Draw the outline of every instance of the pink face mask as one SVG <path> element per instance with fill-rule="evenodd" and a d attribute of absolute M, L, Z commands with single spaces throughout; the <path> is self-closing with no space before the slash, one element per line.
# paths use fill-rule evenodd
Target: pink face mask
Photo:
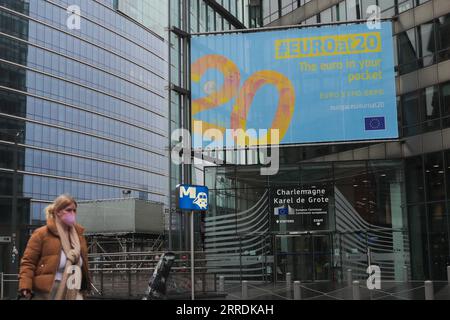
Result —
<path fill-rule="evenodd" d="M 75 214 L 73 213 L 65 213 L 61 218 L 62 221 L 68 226 L 73 226 L 75 224 L 76 218 Z"/>

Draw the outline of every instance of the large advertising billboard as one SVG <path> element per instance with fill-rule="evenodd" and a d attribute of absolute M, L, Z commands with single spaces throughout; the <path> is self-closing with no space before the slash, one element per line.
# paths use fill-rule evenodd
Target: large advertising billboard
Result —
<path fill-rule="evenodd" d="M 244 33 L 193 36 L 191 40 L 191 75 L 193 144 L 197 147 L 231 147 L 239 143 L 235 138 L 239 134 L 247 134 L 246 145 L 313 143 L 366 140 L 395 139 L 398 135 L 392 29 L 391 22 L 382 22 L 380 29 L 371 29 L 365 24 L 354 24 Z M 269 129 L 277 129 L 279 141 Z M 219 142 L 218 135 L 224 140 Z"/>

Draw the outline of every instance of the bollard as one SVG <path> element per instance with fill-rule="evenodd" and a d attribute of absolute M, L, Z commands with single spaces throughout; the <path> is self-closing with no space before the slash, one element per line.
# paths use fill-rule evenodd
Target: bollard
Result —
<path fill-rule="evenodd" d="M 350 287 L 352 286 L 352 269 L 348 269 L 347 272 L 347 286 Z"/>
<path fill-rule="evenodd" d="M 447 272 L 448 284 L 450 288 L 450 266 L 447 266 Z"/>
<path fill-rule="evenodd" d="M 4 292 L 3 294 L 4 286 L 4 280 L 3 282 L 4 278 L 3 273 L 2 271 L 0 274 L 0 300 L 3 300 L 3 298 Z"/>
<path fill-rule="evenodd" d="M 447 289 L 448 287 L 448 294 L 450 298 L 450 266 L 447 266 L 447 272 L 448 284 Z"/>
<path fill-rule="evenodd" d="M 425 281 L 425 300 L 434 300 L 434 291 L 433 282 L 431 281 Z"/>
<path fill-rule="evenodd" d="M 291 291 L 292 287 L 292 278 L 291 273 L 286 273 L 286 287 L 287 291 Z"/>
<path fill-rule="evenodd" d="M 404 282 L 408 282 L 408 268 L 407 266 L 403 266 L 403 278 Z"/>
<path fill-rule="evenodd" d="M 248 300 L 248 291 L 247 280 L 243 280 L 245 281 L 242 281 L 242 299 L 246 300 L 247 298 Z"/>
<path fill-rule="evenodd" d="M 199 287 L 198 291 L 202 292 L 204 291 L 203 288 L 203 282 L 200 278 L 197 282 L 198 284 L 198 289 Z"/>
<path fill-rule="evenodd" d="M 299 281 L 294 281 L 294 300 L 301 300 L 301 288 L 300 286 L 301 282 Z"/>
<path fill-rule="evenodd" d="M 354 282 L 353 280 L 353 300 L 360 300 L 360 292 L 359 281 L 355 280 Z"/>
<path fill-rule="evenodd" d="M 220 276 L 219 279 L 219 292 L 222 293 L 225 291 L 224 288 L 224 276 Z"/>

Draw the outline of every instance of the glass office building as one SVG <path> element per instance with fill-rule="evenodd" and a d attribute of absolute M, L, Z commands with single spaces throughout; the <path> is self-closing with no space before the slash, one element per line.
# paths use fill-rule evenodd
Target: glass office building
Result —
<path fill-rule="evenodd" d="M 0 272 L 15 273 L 10 267 L 12 245 L 16 246 L 21 254 L 30 230 L 45 222 L 44 207 L 60 193 L 69 193 L 79 200 L 122 198 L 128 196 L 168 204 L 168 90 L 167 2 L 147 0 L 143 1 L 95 0 L 46 1 L 38 0 L 0 0 L 0 236 L 17 237 L 0 244 Z"/>
<path fill-rule="evenodd" d="M 396 87 L 399 133 L 399 141 L 280 147 L 280 171 L 274 176 L 260 176 L 257 155 L 249 151 L 245 154 L 222 154 L 217 157 L 228 160 L 226 165 L 205 167 L 204 182 L 210 189 L 210 209 L 199 230 L 206 257 L 210 259 L 208 271 L 222 274 L 231 279 L 266 280 L 275 281 L 284 280 L 286 272 L 291 272 L 293 280 L 312 281 L 344 280 L 346 270 L 350 267 L 358 278 L 367 279 L 366 269 L 369 262 L 381 266 L 382 279 L 402 281 L 406 271 L 409 279 L 446 280 L 446 268 L 450 263 L 449 233 L 450 159 L 449 99 L 450 95 L 450 2 L 441 0 L 329 0 L 259 1 L 263 26 L 272 27 L 352 21 L 369 18 L 367 11 L 370 5 L 379 5 L 382 18 L 392 18 L 395 50 Z M 327 204 L 320 207 L 326 214 L 322 220 L 306 219 L 293 221 L 289 226 L 280 224 L 280 214 L 273 206 L 273 196 L 296 188 L 323 189 L 328 199 Z"/>

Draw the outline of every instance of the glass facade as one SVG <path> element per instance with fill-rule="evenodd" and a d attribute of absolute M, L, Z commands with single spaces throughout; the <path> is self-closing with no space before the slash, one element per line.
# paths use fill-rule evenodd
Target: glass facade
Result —
<path fill-rule="evenodd" d="M 208 32 L 233 30 L 241 28 L 262 26 L 260 1 L 240 0 L 221 0 L 217 1 L 195 0 L 188 1 L 178 0 L 170 0 L 170 26 L 175 27 L 189 33 Z M 169 41 L 171 45 L 170 54 L 170 81 L 172 88 L 170 92 L 170 133 L 179 128 L 188 128 L 189 122 L 185 116 L 189 111 L 189 100 L 186 93 L 190 87 L 190 78 L 186 76 L 189 72 L 189 46 L 186 38 L 176 32 L 170 32 Z M 189 243 L 187 236 L 188 222 L 187 217 L 176 211 L 176 202 L 173 191 L 176 189 L 176 185 L 185 182 L 202 183 L 203 177 L 203 167 L 192 164 L 185 167 L 171 163 L 170 172 L 171 208 L 167 210 L 167 216 L 169 228 L 169 249 L 174 250 L 183 250 L 188 249 Z M 171 146 L 179 142 L 177 139 L 169 141 Z M 200 226 L 200 218 L 196 223 Z"/>
<path fill-rule="evenodd" d="M 402 266 L 410 263 L 409 255 L 408 222 L 405 209 L 404 173 L 401 160 L 373 161 L 291 164 L 282 165 L 275 176 L 260 176 L 258 166 L 239 166 L 205 167 L 205 182 L 210 190 L 210 209 L 205 220 L 205 254 L 208 260 L 219 261 L 226 259 L 228 263 L 214 263 L 207 270 L 223 274 L 231 278 L 241 278 L 259 280 L 285 280 L 285 273 L 290 271 L 294 278 L 303 281 L 342 280 L 345 271 L 350 267 L 357 277 L 364 277 L 368 259 L 382 266 L 385 280 L 403 280 Z M 283 220 L 281 214 L 277 212 L 279 190 L 291 190 L 297 188 L 304 190 L 324 189 L 327 202 L 323 207 L 326 212 L 320 224 L 313 213 L 303 215 L 295 221 Z M 308 203 L 302 207 L 304 212 L 315 205 Z M 319 202 L 321 198 L 309 197 Z M 292 214 L 288 219 L 297 219 Z M 240 274 L 234 271 L 240 267 Z"/>
<path fill-rule="evenodd" d="M 158 202 L 168 205 L 168 103 L 168 50 L 166 30 L 167 24 L 167 5 L 154 7 L 154 1 L 138 1 L 144 7 L 137 7 L 132 1 L 96 1 L 74 0 L 57 2 L 36 0 L 0 0 L 0 167 L 1 235 L 11 235 L 11 215 L 13 198 L 18 199 L 18 217 L 26 217 L 20 227 L 20 253 L 29 230 L 45 222 L 44 207 L 60 193 L 69 193 L 79 200 L 122 198 L 125 191 L 131 190 L 129 196 Z M 67 8 L 73 4 L 81 9 L 80 28 L 68 28 L 68 19 L 74 18 Z M 15 175 L 17 183 L 15 190 L 12 182 Z"/>
<path fill-rule="evenodd" d="M 448 184 L 450 173 L 449 151 L 444 151 L 414 157 L 406 159 L 405 165 L 405 169 L 409 173 L 406 177 L 407 193 L 407 203 L 410 222 L 410 231 L 412 239 L 412 267 L 413 272 L 418 278 L 431 277 L 435 279 L 445 279 L 446 275 L 445 272 L 446 266 L 450 264 L 449 253 L 449 224 L 448 220 L 449 214 L 447 205 L 449 192 L 449 184 Z"/>
<path fill-rule="evenodd" d="M 202 237 L 205 254 L 217 262 L 209 264 L 209 270 L 223 274 L 230 278 L 284 281 L 286 272 L 290 272 L 295 280 L 310 281 L 343 280 L 345 269 L 350 268 L 362 279 L 367 279 L 365 269 L 369 263 L 380 265 L 384 279 L 402 281 L 402 268 L 406 266 L 410 278 L 417 280 L 447 280 L 446 268 L 450 263 L 449 185 L 450 169 L 447 134 L 449 123 L 450 79 L 442 74 L 440 63 L 449 60 L 448 11 L 441 8 L 425 19 L 418 13 L 420 22 L 397 33 L 394 38 L 396 72 L 402 84 L 397 97 L 399 132 L 399 152 L 389 152 L 390 143 L 336 144 L 280 148 L 280 171 L 274 176 L 261 176 L 250 151 L 220 153 L 218 158 L 226 160 L 227 165 L 206 167 L 204 173 L 205 184 L 211 188 L 210 199 L 211 210 L 201 223 L 204 231 Z M 311 15 L 296 23 L 304 25 L 366 19 L 369 5 L 379 5 L 383 18 L 390 18 L 425 4 L 437 8 L 433 0 L 345 0 L 317 12 L 318 1 L 276 1 L 262 1 L 263 26 L 282 26 L 283 22 L 280 18 L 307 5 Z M 272 205 L 274 191 L 278 188 L 309 187 L 325 186 L 330 202 L 323 209 L 329 216 L 319 228 L 307 219 L 286 228 L 274 227 L 277 216 Z M 436 80 L 422 80 L 420 71 L 425 68 Z M 442 142 L 439 147 L 429 148 L 426 144 L 432 143 L 428 135 Z"/>
<path fill-rule="evenodd" d="M 367 18 L 367 8 L 372 5 L 378 5 L 380 8 L 383 16 L 390 17 L 406 11 L 431 0 L 345 0 L 331 8 L 326 10 L 333 12 L 333 21 L 340 21 L 362 19 Z M 268 0 L 262 1 L 263 5 L 263 18 L 264 26 L 274 21 L 291 12 L 297 8 L 305 5 L 316 0 Z M 317 21 L 320 22 L 330 22 L 328 21 Z"/>

